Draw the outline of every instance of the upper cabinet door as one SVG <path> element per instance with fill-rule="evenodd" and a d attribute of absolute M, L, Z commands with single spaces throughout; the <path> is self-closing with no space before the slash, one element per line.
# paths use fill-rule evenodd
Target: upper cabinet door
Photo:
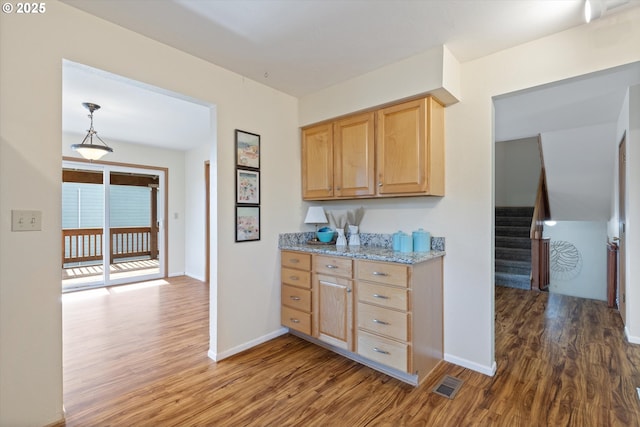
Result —
<path fill-rule="evenodd" d="M 375 112 L 370 112 L 349 117 L 336 121 L 334 125 L 334 157 L 335 197 L 371 196 L 375 195 L 375 159 L 374 155 L 375 143 L 375 128 L 374 124 Z"/>
<path fill-rule="evenodd" d="M 378 134 L 377 145 L 378 167 L 378 194 L 423 193 L 427 191 L 427 152 L 425 143 L 427 136 L 427 104 L 425 99 L 420 99 L 385 108 L 378 111 Z"/>
<path fill-rule="evenodd" d="M 327 123 L 307 128 L 302 130 L 302 195 L 303 199 L 324 199 L 334 197 L 333 180 L 334 173 L 333 166 L 334 157 L 333 148 L 333 128 L 332 123 Z"/>

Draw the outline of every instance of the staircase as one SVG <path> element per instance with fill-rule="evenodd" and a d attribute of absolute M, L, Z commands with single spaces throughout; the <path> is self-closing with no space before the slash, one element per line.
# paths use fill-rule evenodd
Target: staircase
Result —
<path fill-rule="evenodd" d="M 495 207 L 495 285 L 514 288 L 531 289 L 531 249 L 530 230 L 534 207 Z"/>

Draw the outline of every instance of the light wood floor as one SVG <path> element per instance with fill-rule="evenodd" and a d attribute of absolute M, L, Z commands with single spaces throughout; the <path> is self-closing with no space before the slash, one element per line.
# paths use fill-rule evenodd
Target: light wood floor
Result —
<path fill-rule="evenodd" d="M 640 426 L 640 406 L 635 387 L 640 385 L 640 347 L 626 344 L 619 315 L 603 302 L 504 288 L 496 288 L 496 356 L 499 370 L 494 378 L 442 362 L 427 382 L 416 389 L 288 334 L 216 364 L 208 358 L 208 290 L 206 284 L 187 278 L 174 278 L 166 285 L 85 298 L 77 297 L 64 300 L 64 400 L 67 413 L 66 426 L 461 426 Z M 466 381 L 453 401 L 430 392 L 434 383 L 446 372 Z"/>

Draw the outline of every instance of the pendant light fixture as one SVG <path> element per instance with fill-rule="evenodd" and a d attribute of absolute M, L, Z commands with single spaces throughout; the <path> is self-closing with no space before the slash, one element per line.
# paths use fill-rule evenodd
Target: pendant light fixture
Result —
<path fill-rule="evenodd" d="M 90 119 L 90 128 L 82 143 L 71 145 L 71 148 L 79 153 L 83 157 L 90 160 L 97 160 L 109 153 L 113 152 L 113 149 L 108 146 L 97 134 L 93 126 L 93 112 L 99 109 L 100 105 L 88 102 L 81 104 L 91 112 L 88 116 Z M 103 145 L 95 144 L 93 142 L 94 136 Z"/>

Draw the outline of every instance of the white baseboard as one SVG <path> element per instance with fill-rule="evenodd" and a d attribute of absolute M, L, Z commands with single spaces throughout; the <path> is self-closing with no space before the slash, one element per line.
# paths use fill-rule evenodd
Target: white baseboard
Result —
<path fill-rule="evenodd" d="M 201 276 L 188 273 L 185 273 L 185 276 L 189 277 L 202 282 L 205 282 L 205 280 L 204 276 Z"/>
<path fill-rule="evenodd" d="M 168 273 L 167 277 L 175 277 L 183 276 L 187 275 L 183 272 L 171 272 L 173 273 Z"/>
<path fill-rule="evenodd" d="M 282 335 L 286 334 L 288 331 L 288 329 L 283 327 L 275 331 L 230 349 L 219 353 L 216 353 L 211 350 L 208 351 L 208 357 L 217 362 L 263 343 Z"/>
<path fill-rule="evenodd" d="M 640 337 L 630 335 L 628 327 L 625 326 L 624 330 L 625 332 L 625 334 L 629 343 L 636 344 L 640 344 Z"/>
<path fill-rule="evenodd" d="M 497 365 L 495 360 L 491 366 L 481 365 L 477 363 L 446 353 L 444 355 L 444 360 L 451 363 L 464 367 L 489 376 L 494 376 L 497 370 Z"/>

